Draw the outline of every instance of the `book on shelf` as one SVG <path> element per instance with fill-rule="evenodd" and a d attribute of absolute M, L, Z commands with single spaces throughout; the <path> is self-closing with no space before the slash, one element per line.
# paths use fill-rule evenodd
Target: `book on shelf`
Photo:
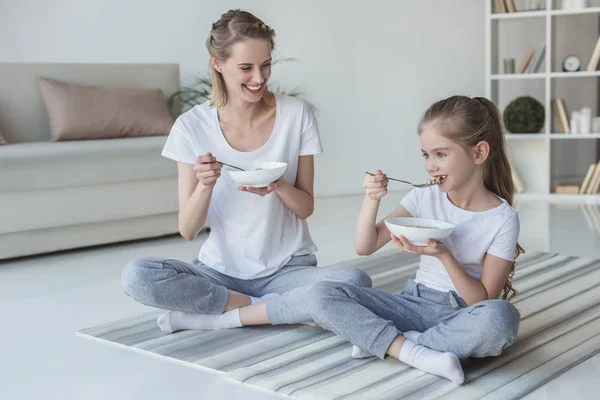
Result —
<path fill-rule="evenodd" d="M 588 72 L 592 72 L 596 71 L 596 69 L 600 60 L 600 37 L 599 37 L 594 48 L 590 58 L 590 60 L 588 64 L 587 69 Z"/>
<path fill-rule="evenodd" d="M 535 51 L 535 48 L 529 48 L 524 58 L 517 71 L 517 73 L 524 73 Z"/>
<path fill-rule="evenodd" d="M 506 7 L 504 3 L 504 0 L 495 0 L 494 3 L 495 13 L 506 13 L 507 11 Z"/>
<path fill-rule="evenodd" d="M 526 69 L 525 68 L 525 73 L 534 73 L 538 72 L 540 66 L 543 60 L 545 52 L 545 42 L 543 42 L 537 46 L 535 51 Z"/>
<path fill-rule="evenodd" d="M 565 129 L 562 123 L 562 119 L 560 117 L 560 112 L 557 99 L 553 99 L 555 100 L 552 100 L 552 103 L 554 118 L 558 126 L 558 132 L 565 133 Z"/>
<path fill-rule="evenodd" d="M 555 192 L 561 194 L 579 194 L 580 186 L 579 184 L 573 183 L 565 183 L 563 184 L 557 184 L 555 188 Z"/>
<path fill-rule="evenodd" d="M 600 161 L 596 166 L 594 173 L 588 186 L 586 189 L 586 194 L 593 194 L 598 193 L 598 190 L 600 186 Z"/>
<path fill-rule="evenodd" d="M 510 164 L 511 174 L 513 182 L 513 185 L 516 193 L 522 193 L 525 191 L 525 187 L 521 178 L 512 164 Z"/>
<path fill-rule="evenodd" d="M 509 13 L 513 13 L 517 11 L 516 10 L 513 0 L 504 0 L 506 9 Z"/>
<path fill-rule="evenodd" d="M 570 126 L 567 109 L 562 98 L 556 98 L 555 101 L 557 106 L 558 112 L 558 117 L 560 120 L 560 129 L 561 127 L 563 133 L 569 134 L 570 132 Z"/>
<path fill-rule="evenodd" d="M 586 191 L 594 175 L 597 164 L 596 165 L 595 163 L 590 165 L 583 181 L 582 185 L 581 185 L 579 193 L 582 194 L 586 193 Z"/>

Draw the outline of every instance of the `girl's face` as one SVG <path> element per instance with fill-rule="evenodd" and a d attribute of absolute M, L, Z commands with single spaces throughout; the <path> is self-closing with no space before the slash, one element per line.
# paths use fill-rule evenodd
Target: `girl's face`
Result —
<path fill-rule="evenodd" d="M 232 47 L 231 57 L 224 61 L 213 60 L 214 66 L 222 75 L 227 89 L 227 93 L 233 101 L 239 100 L 251 103 L 256 103 L 261 100 L 271 74 L 271 47 L 268 41 L 260 39 L 247 39 L 243 41 L 235 43 Z"/>
<path fill-rule="evenodd" d="M 439 189 L 443 192 L 448 192 L 458 190 L 467 183 L 477 179 L 482 179 L 477 176 L 477 170 L 474 155 L 471 154 L 458 144 L 440 134 L 434 122 L 423 124 L 421 130 L 420 139 L 423 156 L 425 160 L 425 167 L 429 174 L 440 179 Z"/>

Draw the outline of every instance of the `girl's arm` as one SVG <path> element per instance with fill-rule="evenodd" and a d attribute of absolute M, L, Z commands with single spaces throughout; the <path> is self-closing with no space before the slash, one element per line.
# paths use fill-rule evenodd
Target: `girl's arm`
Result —
<path fill-rule="evenodd" d="M 276 192 L 287 207 L 296 215 L 301 219 L 305 219 L 312 215 L 314 208 L 314 199 L 313 195 L 314 181 L 314 157 L 311 155 L 299 157 L 297 175 L 295 185 L 293 185 L 283 177 L 273 184 L 269 185 L 269 189 Z"/>
<path fill-rule="evenodd" d="M 465 301 L 470 306 L 478 302 L 489 299 L 497 299 L 510 273 L 512 262 L 492 255 L 487 253 L 484 260 L 483 267 L 482 276 L 480 280 L 471 277 L 462 267 L 443 243 L 438 243 L 431 239 L 428 240 L 428 246 L 415 246 L 409 243 L 404 236 L 399 238 L 393 238 L 395 245 L 404 251 L 433 256 L 437 257 L 443 264 L 459 294 Z"/>
<path fill-rule="evenodd" d="M 391 238 L 390 233 L 385 224 L 384 220 L 389 217 L 411 217 L 412 215 L 400 204 L 393 212 L 376 224 L 376 220 L 381 198 L 387 194 L 388 177 L 379 170 L 374 176 L 367 174 L 363 184 L 366 194 L 358 217 L 354 243 L 355 251 L 358 255 L 370 255 L 385 245 Z"/>
<path fill-rule="evenodd" d="M 482 276 L 480 280 L 471 277 L 462 267 L 450 252 L 446 252 L 438 258 L 444 265 L 451 279 L 459 294 L 465 301 L 470 306 L 481 301 L 491 299 L 497 299 L 508 277 L 511 268 L 512 262 L 487 254 L 484 261 Z"/>
<path fill-rule="evenodd" d="M 354 243 L 355 251 L 358 255 L 369 255 L 378 250 L 391 240 L 391 235 L 384 222 L 385 218 L 396 217 L 413 217 L 401 204 L 391 213 L 375 224 L 380 201 L 372 199 L 366 194 L 358 219 L 355 234 L 355 239 Z"/>
<path fill-rule="evenodd" d="M 470 305 L 486 299 L 497 299 L 499 296 L 510 274 L 513 262 L 512 260 L 507 260 L 508 257 L 512 256 L 517 245 L 517 240 L 519 232 L 519 220 L 516 214 L 507 220 L 492 242 L 484 257 L 481 277 L 478 281 L 469 276 L 449 253 L 438 258 L 443 262 L 454 284 L 465 301 Z M 503 258 L 492 254 L 505 255 Z"/>
<path fill-rule="evenodd" d="M 451 278 L 460 295 L 469 306 L 481 301 L 491 299 L 497 299 L 501 293 L 504 285 L 508 278 L 512 266 L 512 262 L 486 253 L 483 265 L 482 278 L 478 280 L 471 277 L 461 266 L 450 252 L 440 258 Z"/>
<path fill-rule="evenodd" d="M 513 262 L 487 253 L 484 260 L 482 274 L 480 281 L 486 289 L 489 299 L 497 299 L 500 295 L 507 280 L 510 274 Z"/>

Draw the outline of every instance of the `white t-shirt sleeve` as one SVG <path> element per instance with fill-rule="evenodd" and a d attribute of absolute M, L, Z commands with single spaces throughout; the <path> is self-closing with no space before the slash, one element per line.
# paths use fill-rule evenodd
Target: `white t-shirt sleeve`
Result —
<path fill-rule="evenodd" d="M 302 156 L 319 154 L 323 152 L 317 122 L 311 109 L 305 103 L 303 106 L 301 141 L 299 155 Z"/>
<path fill-rule="evenodd" d="M 189 134 L 185 129 L 181 129 L 176 122 L 172 128 L 162 151 L 161 155 L 167 158 L 177 161 L 189 164 L 195 164 L 196 159 L 196 155 L 190 139 Z"/>
<path fill-rule="evenodd" d="M 517 214 L 516 213 L 508 219 L 494 238 L 487 252 L 488 254 L 511 261 L 514 261 L 515 251 L 520 229 L 520 222 Z"/>
<path fill-rule="evenodd" d="M 418 217 L 418 212 L 419 206 L 421 202 L 421 195 L 424 190 L 418 189 L 413 188 L 401 201 L 401 205 L 414 217 Z"/>

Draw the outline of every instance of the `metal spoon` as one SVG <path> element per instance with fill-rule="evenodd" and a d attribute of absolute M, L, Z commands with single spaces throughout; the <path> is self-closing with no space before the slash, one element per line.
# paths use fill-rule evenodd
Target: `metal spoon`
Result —
<path fill-rule="evenodd" d="M 216 162 L 230 167 L 241 171 L 247 171 L 243 169 L 242 168 L 231 165 L 218 160 L 216 160 Z"/>
<path fill-rule="evenodd" d="M 425 183 L 426 184 L 414 184 L 410 182 L 393 178 L 387 177 L 388 180 L 390 180 L 405 183 L 413 186 L 414 187 L 421 188 L 437 185 L 437 183 L 433 183 L 429 184 Z M 367 171 L 361 171 L 369 175 L 374 176 L 376 175 L 372 173 Z"/>

